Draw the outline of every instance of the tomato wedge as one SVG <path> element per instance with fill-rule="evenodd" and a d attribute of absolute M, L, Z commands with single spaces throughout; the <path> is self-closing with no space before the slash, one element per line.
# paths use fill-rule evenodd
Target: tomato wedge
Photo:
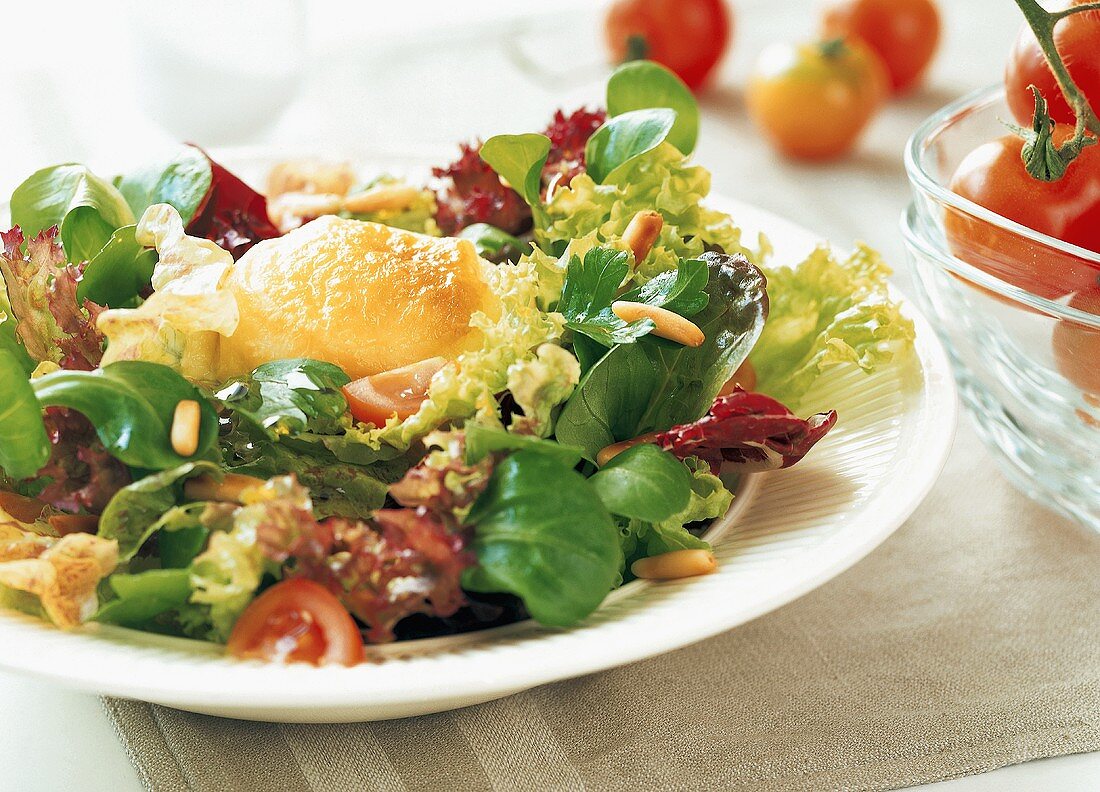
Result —
<path fill-rule="evenodd" d="M 757 376 L 754 368 L 749 360 L 745 360 L 732 376 L 719 391 L 718 396 L 724 396 L 732 394 L 739 388 L 750 392 L 755 390 L 757 382 Z"/>
<path fill-rule="evenodd" d="M 356 380 L 344 386 L 343 391 L 352 415 L 359 422 L 372 424 L 379 427 L 384 426 L 388 419 L 395 416 L 401 421 L 417 412 L 427 395 L 431 379 L 447 362 L 445 358 L 433 357 L 408 366 L 383 372 Z"/>
<path fill-rule="evenodd" d="M 265 591 L 248 606 L 237 620 L 227 643 L 227 649 L 234 657 L 283 662 L 307 662 L 315 665 L 330 664 L 354 665 L 363 661 L 364 653 L 360 632 L 352 617 L 335 596 L 318 583 L 302 578 L 292 578 L 275 584 Z"/>

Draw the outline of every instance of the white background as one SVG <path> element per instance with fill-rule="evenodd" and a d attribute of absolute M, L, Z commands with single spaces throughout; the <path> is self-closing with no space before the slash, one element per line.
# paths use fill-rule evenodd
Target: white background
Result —
<path fill-rule="evenodd" d="M 599 31 L 601 3 L 570 0 L 537 3 L 512 0 L 405 0 L 399 3 L 272 0 L 66 3 L 29 1 L 3 7 L 4 48 L 0 60 L 0 90 L 5 110 L 0 127 L 0 195 L 7 195 L 32 169 L 62 161 L 86 161 L 106 173 L 127 167 L 171 140 L 186 139 L 211 147 L 264 144 L 330 157 L 449 160 L 459 140 L 501 132 L 531 131 L 544 126 L 553 108 L 599 103 L 606 69 Z M 702 100 L 704 120 L 697 159 L 714 172 L 714 190 L 786 215 L 845 246 L 858 237 L 880 248 L 895 265 L 903 289 L 909 283 L 896 222 L 909 196 L 900 155 L 906 136 L 924 116 L 962 93 L 997 80 L 1019 19 L 1012 0 L 943 0 L 946 36 L 927 88 L 890 106 L 877 120 L 855 156 L 835 166 L 809 166 L 781 161 L 756 137 L 744 114 L 741 86 L 753 57 L 770 41 L 813 36 L 817 20 L 811 0 L 734 0 L 737 27 L 733 50 L 712 90 Z M 38 682 L 0 673 L 0 790 L 129 790 L 141 787 L 96 698 L 57 689 Z M 1100 790 L 1100 754 L 1042 761 L 925 788 L 946 792 L 1047 789 Z"/>

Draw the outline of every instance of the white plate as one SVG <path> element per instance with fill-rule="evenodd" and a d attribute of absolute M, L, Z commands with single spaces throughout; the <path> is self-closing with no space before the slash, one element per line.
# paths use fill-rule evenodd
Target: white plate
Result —
<path fill-rule="evenodd" d="M 247 719 L 298 722 L 329 722 L 385 719 L 429 713 L 480 703 L 554 681 L 591 673 L 666 652 L 717 634 L 777 608 L 831 579 L 871 551 L 911 514 L 937 479 L 951 444 L 957 417 L 956 395 L 946 358 L 926 320 L 906 301 L 907 313 L 915 320 L 923 386 L 904 388 L 907 373 L 893 368 L 868 378 L 856 370 L 831 376 L 806 398 L 813 410 L 832 406 L 841 416 L 836 427 L 796 468 L 747 478 L 730 513 L 712 527 L 708 537 L 716 541 L 719 571 L 703 578 L 659 584 L 637 581 L 613 593 L 596 613 L 573 630 L 548 629 L 526 622 L 471 634 L 393 644 L 371 651 L 378 661 L 352 668 L 269 665 L 225 659 L 218 646 L 98 624 L 67 633 L 19 613 L 0 612 L 0 665 L 96 693 L 139 699 L 197 712 Z M 776 248 L 776 262 L 797 262 L 818 241 L 816 236 L 776 216 L 734 201 L 712 200 L 747 230 L 765 232 Z"/>

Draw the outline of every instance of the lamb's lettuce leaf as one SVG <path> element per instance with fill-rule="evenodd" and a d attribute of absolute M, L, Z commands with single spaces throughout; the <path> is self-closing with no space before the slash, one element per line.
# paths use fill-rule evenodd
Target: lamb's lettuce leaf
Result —
<path fill-rule="evenodd" d="M 322 361 L 300 358 L 275 361 L 258 366 L 239 386 L 245 390 L 243 395 L 228 402 L 231 410 L 245 417 L 274 438 L 282 435 L 299 433 L 308 430 L 325 434 L 340 432 L 340 422 L 347 410 L 347 402 L 340 389 L 351 380 L 339 366 Z M 233 392 L 236 386 L 230 385 L 221 392 Z"/>
<path fill-rule="evenodd" d="M 676 120 L 676 112 L 668 108 L 651 108 L 629 111 L 608 119 L 588 140 L 585 149 L 586 171 L 596 183 L 602 184 L 633 161 L 656 148 L 668 137 Z"/>
<path fill-rule="evenodd" d="M 479 563 L 463 572 L 463 587 L 471 591 L 512 593 L 520 597 L 533 617 L 541 623 L 556 626 L 568 626 L 581 620 L 597 607 L 614 585 L 622 561 L 617 527 L 593 487 L 582 476 L 552 457 L 529 449 L 513 454 L 497 465 L 487 487 L 472 507 L 468 519 L 475 531 L 471 546 Z"/>
<path fill-rule="evenodd" d="M 108 452 L 127 465 L 152 470 L 162 470 L 178 466 L 188 461 L 171 447 L 170 432 L 176 407 L 181 400 L 194 400 L 200 404 L 200 426 L 198 450 L 192 458 L 201 458 L 215 446 L 218 432 L 218 419 L 216 413 L 196 387 L 171 369 L 161 365 L 139 361 L 124 361 L 91 371 L 59 370 L 35 379 L 31 385 L 39 403 L 44 407 L 59 406 L 74 409 L 89 419 Z"/>
<path fill-rule="evenodd" d="M 179 212 L 185 225 L 195 217 L 211 189 L 213 179 L 210 160 L 199 148 L 189 145 L 181 145 L 146 165 L 117 178 L 115 184 L 129 205 L 135 217 L 140 217 L 145 210 L 156 204 L 168 204 Z"/>
<path fill-rule="evenodd" d="M 669 108 L 676 112 L 676 121 L 668 135 L 668 142 L 675 146 L 685 155 L 690 155 L 695 147 L 699 129 L 699 112 L 697 103 L 689 88 L 671 71 L 652 61 L 638 60 L 624 63 L 613 72 L 607 84 L 606 95 L 608 114 L 613 117 L 630 111 L 651 108 Z"/>
<path fill-rule="evenodd" d="M 541 175 L 551 149 L 551 141 L 544 135 L 531 133 L 518 135 L 496 135 L 485 141 L 480 150 L 480 157 L 520 195 L 529 206 L 535 208 L 541 205 L 540 195 Z"/>
<path fill-rule="evenodd" d="M 115 573 L 106 580 L 113 597 L 100 605 L 92 620 L 101 622 L 141 628 L 160 615 L 186 604 L 192 592 L 189 569 L 177 569 L 154 569 L 135 574 Z"/>
<path fill-rule="evenodd" d="M 151 279 L 158 258 L 156 252 L 138 243 L 135 235 L 136 225 L 132 224 L 115 230 L 103 247 L 87 264 L 77 290 L 78 300 L 90 300 L 99 305 L 111 307 L 126 307 L 134 304 L 137 298 L 151 287 Z"/>
<path fill-rule="evenodd" d="M 625 450 L 609 461 L 589 479 L 606 507 L 612 514 L 654 522 L 668 519 L 687 508 L 691 491 L 691 476 L 685 465 L 669 453 L 649 444 L 641 444 Z"/>
<path fill-rule="evenodd" d="M 31 478 L 45 465 L 49 458 L 50 445 L 42 419 L 42 408 L 28 379 L 23 363 L 9 350 L 0 348 L 0 428 L 0 466 L 13 480 Z"/>
<path fill-rule="evenodd" d="M 83 165 L 67 163 L 38 170 L 15 189 L 10 202 L 12 223 L 19 226 L 28 239 L 53 226 L 58 226 L 66 257 L 73 263 L 91 260 L 103 247 L 116 229 L 134 223 L 134 216 L 123 195 L 110 183 L 98 177 Z"/>

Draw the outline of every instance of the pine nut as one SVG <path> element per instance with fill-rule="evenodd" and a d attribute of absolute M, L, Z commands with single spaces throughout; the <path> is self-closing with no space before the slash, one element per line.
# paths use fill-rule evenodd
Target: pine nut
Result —
<path fill-rule="evenodd" d="M 651 432 L 626 440 L 609 445 L 599 451 L 596 457 L 597 464 L 602 467 L 613 458 L 624 451 L 636 445 L 652 442 L 657 436 L 657 432 Z"/>
<path fill-rule="evenodd" d="M 658 237 L 663 227 L 663 218 L 658 212 L 650 210 L 637 212 L 630 221 L 623 233 L 622 239 L 633 252 L 635 263 L 639 264 L 647 257 Z"/>
<path fill-rule="evenodd" d="M 353 185 L 355 177 L 349 163 L 338 163 L 309 159 L 297 159 L 279 162 L 271 170 L 268 176 L 266 195 L 270 198 L 287 193 L 333 193 L 344 196 Z"/>
<path fill-rule="evenodd" d="M 180 400 L 175 409 L 170 434 L 171 444 L 174 451 L 181 456 L 188 457 L 194 455 L 198 448 L 199 440 L 201 411 L 199 403 L 194 400 Z"/>
<path fill-rule="evenodd" d="M 198 501 L 236 502 L 241 504 L 244 491 L 252 488 L 261 487 L 265 484 L 265 480 L 242 474 L 227 473 L 221 481 L 211 476 L 204 475 L 189 479 L 184 483 L 184 494 L 188 499 Z"/>
<path fill-rule="evenodd" d="M 286 219 L 289 216 L 300 218 L 314 218 L 339 212 L 342 206 L 343 200 L 342 196 L 334 193 L 320 193 L 288 192 L 269 200 L 269 214 Z"/>
<path fill-rule="evenodd" d="M 663 308 L 642 303 L 627 301 L 615 301 L 611 306 L 613 313 L 625 322 L 631 322 L 646 318 L 651 319 L 655 324 L 654 335 L 691 347 L 699 347 L 705 342 L 705 336 L 699 327 L 689 320 L 675 313 Z"/>
<path fill-rule="evenodd" d="M 635 561 L 630 569 L 636 577 L 651 580 L 670 580 L 708 574 L 717 568 L 716 560 L 710 550 L 694 549 L 688 549 L 664 553 Z"/>
<path fill-rule="evenodd" d="M 378 186 L 345 198 L 342 205 L 344 210 L 357 214 L 362 214 L 383 211 L 398 211 L 407 208 L 414 203 L 421 193 L 420 189 L 411 185 L 399 184 L 392 184 Z"/>

